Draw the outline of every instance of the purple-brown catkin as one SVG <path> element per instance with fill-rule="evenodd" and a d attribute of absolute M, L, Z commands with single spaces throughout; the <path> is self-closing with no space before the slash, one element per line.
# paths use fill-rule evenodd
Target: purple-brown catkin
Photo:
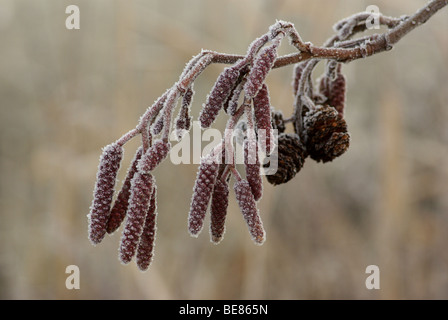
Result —
<path fill-rule="evenodd" d="M 140 159 L 142 155 L 143 149 L 141 146 L 137 151 L 133 159 L 129 168 L 124 182 L 111 210 L 109 218 L 107 222 L 106 229 L 107 233 L 111 234 L 117 229 L 118 229 L 125 217 L 128 206 L 131 186 L 131 181 L 137 171 L 137 164 Z"/>
<path fill-rule="evenodd" d="M 300 81 L 303 71 L 307 65 L 308 61 L 304 61 L 304 62 L 297 63 L 294 70 L 294 76 L 292 85 L 293 87 L 294 96 L 296 95 L 298 90 Z"/>
<path fill-rule="evenodd" d="M 194 94 L 192 87 L 189 87 L 186 91 L 182 98 L 181 107 L 179 111 L 179 113 L 175 122 L 175 126 L 176 134 L 179 140 L 181 139 L 185 131 L 189 131 L 191 126 L 190 107 L 192 102 L 192 98 Z"/>
<path fill-rule="evenodd" d="M 209 202 L 212 195 L 213 189 L 217 175 L 219 164 L 209 155 L 201 159 L 193 191 L 190 210 L 188 220 L 188 227 L 189 231 L 192 236 L 197 236 L 202 229 L 204 220 Z"/>
<path fill-rule="evenodd" d="M 151 196 L 149 208 L 146 216 L 143 229 L 137 249 L 136 258 L 136 262 L 138 267 L 142 272 L 148 269 L 152 261 L 154 249 L 156 234 L 157 205 L 156 202 L 157 188 L 154 182 L 153 192 Z"/>
<path fill-rule="evenodd" d="M 255 59 L 252 67 L 247 77 L 247 81 L 245 84 L 244 89 L 247 96 L 251 98 L 255 97 L 260 89 L 265 80 L 267 75 L 271 69 L 277 56 L 278 41 L 262 49 L 259 54 Z"/>
<path fill-rule="evenodd" d="M 224 70 L 219 76 L 215 84 L 207 98 L 206 102 L 204 105 L 199 118 L 202 128 L 207 128 L 215 121 L 216 117 L 226 101 L 235 85 L 235 84 L 239 77 L 240 71 L 239 73 L 240 67 L 231 66 L 224 69 Z"/>
<path fill-rule="evenodd" d="M 329 80 L 328 77 L 324 76 L 322 76 L 319 83 L 319 93 L 323 95 L 324 97 L 328 99 L 329 95 L 329 83 L 328 85 Z"/>
<path fill-rule="evenodd" d="M 330 80 L 329 89 L 328 104 L 335 108 L 338 112 L 339 117 L 342 118 L 344 114 L 345 101 L 346 91 L 346 81 L 345 77 L 342 73 L 338 72 L 335 80 L 331 81 Z"/>
<path fill-rule="evenodd" d="M 137 166 L 139 173 L 149 173 L 157 167 L 167 156 L 169 152 L 170 148 L 170 143 L 160 139 L 155 142 L 145 153 L 142 157 Z"/>
<path fill-rule="evenodd" d="M 249 184 L 247 180 L 242 179 L 238 181 L 234 184 L 234 189 L 236 197 L 238 203 L 244 218 L 246 222 L 251 236 L 254 242 L 259 245 L 263 244 L 265 240 L 265 231 L 256 206 L 256 202 L 253 195 Z"/>
<path fill-rule="evenodd" d="M 98 168 L 96 183 L 94 190 L 93 200 L 88 217 L 89 223 L 89 238 L 93 245 L 101 242 L 106 233 L 106 226 L 109 216 L 113 198 L 117 174 L 119 169 L 123 154 L 123 146 L 113 143 L 103 148 L 103 149 Z"/>
<path fill-rule="evenodd" d="M 238 102 L 242 91 L 244 87 L 244 82 L 240 82 L 232 91 L 228 98 L 224 107 L 225 112 L 232 116 L 234 115 L 238 108 Z"/>
<path fill-rule="evenodd" d="M 210 213 L 211 211 L 210 224 L 210 235 L 212 243 L 218 244 L 222 240 L 225 230 L 225 221 L 227 212 L 228 202 L 229 190 L 227 182 L 218 179 L 214 187 L 211 202 L 211 206 Z"/>
<path fill-rule="evenodd" d="M 272 129 L 271 116 L 271 109 L 268 89 L 266 84 L 263 84 L 257 95 L 253 98 L 254 112 L 255 121 L 256 127 L 259 133 L 260 138 L 260 130 L 265 130 L 265 140 L 266 153 L 270 154 L 271 150 Z"/>
<path fill-rule="evenodd" d="M 165 120 L 164 118 L 164 114 L 162 113 L 156 120 L 152 126 L 152 134 L 155 136 L 159 134 L 163 129 Z"/>
<path fill-rule="evenodd" d="M 150 206 L 150 201 L 153 188 L 153 176 L 150 174 L 144 174 L 137 172 L 131 182 L 131 191 L 127 213 L 127 217 L 121 240 L 119 251 L 119 259 L 125 264 L 129 263 L 135 254 L 143 229 L 143 225 Z"/>
<path fill-rule="evenodd" d="M 257 143 L 255 139 L 250 140 L 246 140 L 244 144 L 244 159 L 246 175 L 246 178 L 251 188 L 252 193 L 256 202 L 262 197 L 263 188 L 262 184 L 262 180 L 260 172 L 260 164 L 259 160 L 258 153 Z"/>

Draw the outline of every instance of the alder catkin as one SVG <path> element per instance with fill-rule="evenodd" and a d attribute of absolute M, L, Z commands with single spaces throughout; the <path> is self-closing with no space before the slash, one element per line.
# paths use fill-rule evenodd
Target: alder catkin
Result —
<path fill-rule="evenodd" d="M 238 79 L 240 74 L 239 69 L 234 66 L 232 66 L 224 69 L 224 70 L 219 76 L 215 84 L 210 93 L 207 97 L 206 103 L 204 104 L 201 112 L 199 118 L 202 128 L 207 128 L 215 121 L 216 117 L 226 101 L 235 85 L 235 84 Z"/>
<path fill-rule="evenodd" d="M 271 153 L 271 142 L 273 138 L 272 135 L 271 110 L 269 95 L 268 89 L 266 84 L 263 84 L 257 94 L 253 99 L 254 113 L 255 123 L 259 138 L 260 140 L 260 136 L 261 131 L 259 130 L 264 130 L 265 141 L 260 141 L 264 144 L 261 145 L 265 148 L 266 153 Z"/>
<path fill-rule="evenodd" d="M 141 157 L 142 156 L 143 148 L 139 147 L 133 159 L 126 175 L 126 178 L 110 212 L 109 218 L 107 222 L 106 229 L 107 233 L 111 234 L 120 226 L 125 217 L 128 206 L 131 186 L 131 181 L 137 171 L 137 164 Z"/>
<path fill-rule="evenodd" d="M 150 200 L 149 208 L 147 212 L 142 233 L 140 239 L 137 249 L 136 258 L 136 262 L 138 267 L 142 272 L 148 269 L 151 263 L 154 254 L 154 250 L 156 234 L 157 204 L 156 205 L 157 188 L 154 181 L 154 185 Z"/>
<path fill-rule="evenodd" d="M 123 146 L 113 143 L 103 148 L 99 163 L 92 204 L 88 215 L 89 225 L 89 238 L 92 244 L 97 244 L 101 242 L 106 233 L 106 225 L 109 218 L 115 187 L 117 174 L 119 169 L 123 154 Z"/>
<path fill-rule="evenodd" d="M 228 202 L 229 192 L 228 184 L 220 179 L 218 179 L 215 184 L 213 191 L 210 210 L 211 214 L 210 219 L 210 238 L 213 243 L 218 244 L 222 240 L 225 230 L 225 221 L 227 213 Z"/>
<path fill-rule="evenodd" d="M 257 141 L 255 139 L 249 140 L 244 141 L 244 160 L 245 166 L 246 178 L 251 188 L 252 193 L 254 196 L 255 201 L 258 201 L 262 196 L 263 189 L 262 180 L 260 172 L 261 171 L 259 158 L 258 155 Z"/>
<path fill-rule="evenodd" d="M 328 104 L 335 108 L 340 118 L 344 116 L 345 101 L 346 95 L 346 81 L 345 77 L 342 73 L 338 73 L 335 80 L 330 82 L 329 91 Z"/>
<path fill-rule="evenodd" d="M 137 166 L 139 173 L 149 173 L 157 167 L 167 156 L 169 152 L 171 147 L 170 143 L 161 139 L 154 142 L 154 143 L 143 155 Z"/>
<path fill-rule="evenodd" d="M 254 242 L 259 245 L 263 244 L 265 240 L 265 231 L 261 220 L 259 214 L 254 197 L 251 190 L 250 186 L 247 180 L 242 179 L 234 183 L 234 189 L 237 201 L 247 225 L 250 234 Z"/>
<path fill-rule="evenodd" d="M 278 42 L 274 42 L 274 43 L 262 49 L 258 55 L 255 59 L 252 67 L 248 74 L 246 82 L 244 88 L 246 95 L 251 98 L 255 97 L 258 92 L 261 88 L 267 76 L 273 65 L 277 55 Z"/>
<path fill-rule="evenodd" d="M 143 225 L 150 206 L 150 201 L 153 188 L 153 176 L 150 174 L 144 174 L 137 172 L 131 182 L 131 191 L 127 213 L 127 219 L 123 231 L 119 251 L 119 257 L 122 263 L 126 264 L 130 262 L 135 254 L 143 229 Z"/>
<path fill-rule="evenodd" d="M 197 236 L 202 229 L 203 223 L 213 190 L 219 167 L 218 163 L 209 155 L 202 158 L 199 167 L 193 191 L 193 192 L 188 220 L 188 230 L 192 236 Z"/>

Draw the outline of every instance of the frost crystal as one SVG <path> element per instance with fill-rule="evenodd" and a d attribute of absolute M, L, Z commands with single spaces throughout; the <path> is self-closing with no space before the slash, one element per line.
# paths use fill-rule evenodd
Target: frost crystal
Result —
<path fill-rule="evenodd" d="M 98 169 L 96 183 L 94 190 L 93 202 L 90 208 L 90 212 L 88 216 L 89 220 L 89 238 L 93 245 L 101 242 L 105 235 L 106 231 L 106 226 L 109 216 L 113 198 L 117 174 L 119 169 L 123 154 L 123 148 L 119 145 L 115 143 L 105 146 L 101 156 Z"/>
<path fill-rule="evenodd" d="M 246 95 L 252 98 L 257 94 L 265 80 L 268 73 L 271 69 L 277 56 L 278 41 L 274 43 L 265 48 L 262 49 L 259 54 L 254 61 L 252 68 L 249 73 L 244 88 Z"/>
<path fill-rule="evenodd" d="M 262 245 L 265 240 L 265 231 L 256 206 L 256 202 L 253 195 L 249 184 L 247 180 L 240 180 L 235 183 L 234 188 L 236 198 L 248 228 L 253 241 L 258 245 Z"/>
<path fill-rule="evenodd" d="M 209 156 L 202 158 L 199 167 L 193 191 L 190 210 L 188 220 L 188 228 L 191 235 L 197 236 L 202 229 L 203 225 L 203 221 L 205 217 L 208 205 L 209 204 L 213 189 L 217 175 L 219 166 L 210 155 Z"/>
<path fill-rule="evenodd" d="M 143 225 L 150 206 L 150 201 L 153 188 L 153 176 L 150 174 L 142 174 L 137 172 L 131 182 L 131 191 L 127 213 L 127 218 L 125 226 L 123 230 L 119 252 L 119 258 L 125 264 L 130 262 L 135 254 L 143 229 Z"/>
<path fill-rule="evenodd" d="M 212 196 L 210 213 L 211 211 L 210 224 L 210 235 L 212 243 L 218 244 L 222 240 L 225 229 L 225 221 L 227 212 L 229 191 L 228 184 L 220 179 L 218 179 L 215 184 Z"/>
<path fill-rule="evenodd" d="M 157 188 L 154 181 L 154 185 L 150 200 L 149 208 L 145 220 L 144 225 L 139 244 L 138 245 L 136 256 L 136 261 L 137 265 L 141 271 L 147 270 L 151 263 L 153 255 L 155 242 L 156 232 L 157 207 L 156 200 L 157 192 Z"/>
<path fill-rule="evenodd" d="M 163 140 L 157 140 L 146 152 L 142 157 L 138 164 L 138 171 L 141 173 L 148 173 L 155 169 L 167 156 L 169 152 L 170 148 L 170 143 Z"/>
<path fill-rule="evenodd" d="M 137 171 L 137 164 L 140 159 L 142 155 L 143 149 L 141 146 L 137 151 L 128 170 L 125 180 L 121 189 L 115 201 L 110 213 L 109 220 L 108 218 L 106 229 L 109 234 L 113 233 L 121 224 L 125 217 L 128 206 L 131 186 L 131 181 Z"/>
<path fill-rule="evenodd" d="M 207 98 L 207 100 L 202 109 L 199 119 L 203 128 L 208 128 L 214 121 L 220 110 L 229 96 L 240 74 L 239 69 L 242 68 L 233 66 L 231 67 L 227 67 L 219 76 L 215 84 Z"/>

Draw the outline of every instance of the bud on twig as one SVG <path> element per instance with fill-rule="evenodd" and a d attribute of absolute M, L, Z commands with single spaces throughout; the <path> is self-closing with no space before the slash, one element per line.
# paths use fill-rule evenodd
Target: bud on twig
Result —
<path fill-rule="evenodd" d="M 194 94 L 192 87 L 189 87 L 182 98 L 181 107 L 175 123 L 176 135 L 178 139 L 179 140 L 180 140 L 185 132 L 190 130 L 191 125 L 190 108 L 192 102 L 192 98 Z"/>
<path fill-rule="evenodd" d="M 106 226 L 109 216 L 113 198 L 117 174 L 119 169 L 123 154 L 123 150 L 122 146 L 115 143 L 105 146 L 101 156 L 98 169 L 96 183 L 94 190 L 93 200 L 88 217 L 89 221 L 89 238 L 93 245 L 101 242 L 105 235 L 106 231 Z"/>

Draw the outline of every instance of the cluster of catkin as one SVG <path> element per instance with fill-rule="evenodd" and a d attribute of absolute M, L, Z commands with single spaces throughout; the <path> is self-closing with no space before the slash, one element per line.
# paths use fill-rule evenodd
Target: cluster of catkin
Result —
<path fill-rule="evenodd" d="M 212 243 L 219 243 L 223 237 L 228 204 L 230 176 L 233 175 L 235 181 L 233 187 L 235 196 L 253 241 L 260 246 L 265 240 L 265 232 L 256 203 L 262 196 L 262 186 L 261 167 L 259 157 L 259 147 L 263 148 L 265 152 L 270 153 L 274 145 L 271 120 L 271 109 L 268 90 L 265 80 L 277 56 L 277 50 L 281 40 L 285 34 L 273 28 L 270 33 L 254 41 L 250 46 L 246 57 L 235 64 L 227 68 L 220 74 L 205 103 L 199 118 L 202 128 L 208 128 L 214 121 L 222 108 L 231 118 L 229 130 L 241 116 L 245 115 L 246 133 L 243 142 L 245 173 L 243 178 L 235 168 L 235 161 L 232 142 L 226 137 L 221 145 L 209 155 L 203 158 L 200 163 L 193 191 L 188 221 L 190 235 L 197 236 L 203 228 L 203 222 L 210 205 L 210 235 Z M 243 102 L 239 103 L 241 95 Z"/>
<path fill-rule="evenodd" d="M 223 239 L 231 182 L 233 176 L 233 192 L 254 243 L 260 245 L 265 242 L 265 232 L 257 205 L 263 194 L 260 152 L 268 156 L 269 161 L 276 161 L 276 172 L 266 173 L 268 182 L 275 185 L 289 181 L 299 171 L 307 157 L 327 163 L 348 149 L 349 137 L 343 115 L 345 100 L 345 79 L 341 72 L 340 64 L 329 62 L 325 75 L 321 78 L 317 91 L 311 84 L 311 72 L 318 61 L 312 59 L 298 64 L 294 72 L 293 92 L 296 97 L 293 116 L 287 119 L 271 105 L 268 87 L 265 81 L 277 58 L 277 53 L 281 40 L 288 35 L 295 44 L 301 41 L 291 24 L 279 21 L 270 28 L 268 32 L 251 43 L 245 56 L 223 70 L 203 104 L 199 119 L 202 129 L 210 127 L 222 109 L 229 117 L 223 141 L 207 155 L 202 157 L 194 184 L 188 220 L 188 230 L 192 236 L 198 236 L 202 229 L 207 212 L 210 212 L 210 238 L 213 243 L 218 243 Z M 190 109 L 194 93 L 193 84 L 198 75 L 220 54 L 203 51 L 187 64 L 177 83 L 154 102 L 141 118 L 137 127 L 103 149 L 99 164 L 93 200 L 88 218 L 89 222 L 89 239 L 95 245 L 101 242 L 106 233 L 113 233 L 124 223 L 119 250 L 119 260 L 126 264 L 135 259 L 140 270 L 146 270 L 151 263 L 154 251 L 157 211 L 156 197 L 157 189 L 153 171 L 168 156 L 171 146 L 169 140 L 172 131 L 179 140 L 191 127 Z M 116 180 L 123 154 L 123 145 L 136 135 L 141 137 L 142 145 L 136 152 L 119 193 L 115 193 Z M 242 142 L 244 153 L 244 175 L 236 169 L 234 147 L 232 143 L 232 130 L 244 123 L 245 132 Z M 285 133 L 287 122 L 294 124 L 295 133 Z M 174 112 L 180 100 L 180 105 L 176 118 Z M 279 131 L 279 136 L 274 135 L 275 130 Z"/>

